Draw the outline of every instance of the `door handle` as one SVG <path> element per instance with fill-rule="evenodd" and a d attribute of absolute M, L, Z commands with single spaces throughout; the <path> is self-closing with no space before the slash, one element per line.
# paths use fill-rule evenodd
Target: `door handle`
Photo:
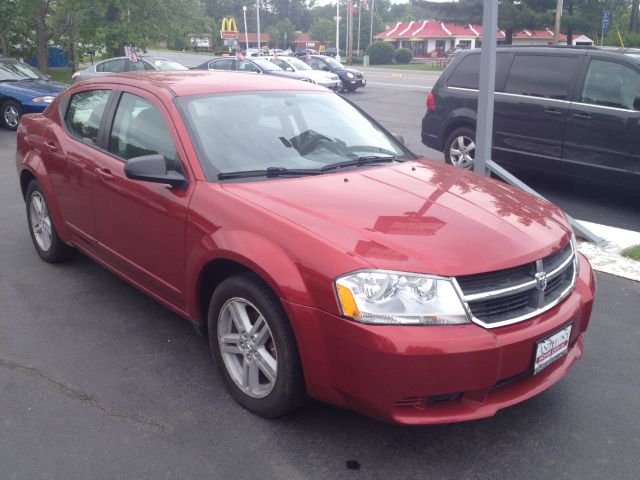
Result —
<path fill-rule="evenodd" d="M 545 109 L 545 113 L 552 115 L 557 115 L 555 116 L 563 115 L 565 111 L 561 110 L 552 108 L 547 108 L 549 109 Z"/>
<path fill-rule="evenodd" d="M 48 141 L 44 143 L 47 149 L 51 152 L 56 152 L 58 149 L 55 143 Z"/>
<path fill-rule="evenodd" d="M 592 117 L 590 114 L 584 113 L 573 113 L 572 116 L 573 118 L 582 119 L 592 119 Z"/>
<path fill-rule="evenodd" d="M 95 171 L 98 176 L 104 180 L 112 180 L 114 179 L 114 175 L 110 172 L 110 170 L 102 168 L 96 168 Z"/>

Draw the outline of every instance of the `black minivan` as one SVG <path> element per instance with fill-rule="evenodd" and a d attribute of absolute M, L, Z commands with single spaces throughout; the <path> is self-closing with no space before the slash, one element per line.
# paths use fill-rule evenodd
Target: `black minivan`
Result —
<path fill-rule="evenodd" d="M 634 53 L 567 47 L 500 47 L 497 52 L 492 159 L 507 167 L 526 167 L 590 179 L 640 190 L 640 55 Z M 480 50 L 476 49 L 459 53 L 438 80 L 427 98 L 427 112 L 422 122 L 422 142 L 427 146 L 443 152 L 447 163 L 463 167 L 471 166 L 475 153 L 475 131 L 480 61 Z"/>

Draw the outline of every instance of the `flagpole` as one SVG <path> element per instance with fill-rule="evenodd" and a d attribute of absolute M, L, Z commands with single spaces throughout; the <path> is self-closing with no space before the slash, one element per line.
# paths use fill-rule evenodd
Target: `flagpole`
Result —
<path fill-rule="evenodd" d="M 372 0 L 371 4 L 370 13 L 370 44 L 372 44 L 373 40 L 373 17 L 375 4 L 375 0 Z"/>
<path fill-rule="evenodd" d="M 360 42 L 361 22 L 361 14 L 362 10 L 361 7 L 361 3 L 359 2 L 357 8 L 358 6 L 358 28 L 357 49 L 357 54 L 359 58 L 360 56 Z"/>
<path fill-rule="evenodd" d="M 339 8 L 340 0 L 337 0 L 336 3 L 336 57 L 335 57 L 337 61 L 340 61 L 340 41 L 339 43 L 340 37 L 339 25 L 340 21 L 340 13 Z"/>

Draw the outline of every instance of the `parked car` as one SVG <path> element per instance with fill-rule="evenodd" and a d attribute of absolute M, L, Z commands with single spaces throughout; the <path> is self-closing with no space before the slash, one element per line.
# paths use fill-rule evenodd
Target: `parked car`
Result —
<path fill-rule="evenodd" d="M 131 58 L 126 56 L 112 58 L 96 63 L 80 71 L 74 73 L 72 76 L 73 81 L 75 82 L 96 76 L 110 75 L 114 73 L 119 73 L 133 71 L 177 71 L 188 70 L 187 67 L 175 61 L 160 57 L 150 56 L 138 56 L 136 61 L 131 60 Z"/>
<path fill-rule="evenodd" d="M 331 57 L 320 55 L 308 55 L 305 57 L 301 57 L 312 69 L 325 71 L 335 73 L 339 77 L 342 82 L 342 90 L 351 92 L 366 85 L 366 80 L 361 72 L 353 68 L 346 67 L 341 63 Z"/>
<path fill-rule="evenodd" d="M 632 56 L 598 49 L 534 47 L 498 47 L 492 159 L 507 167 L 522 167 L 595 180 L 633 189 L 640 189 L 640 160 L 637 153 L 640 149 L 640 62 Z M 444 152 L 446 163 L 469 168 L 475 157 L 475 134 L 480 56 L 480 50 L 469 50 L 458 54 L 436 83 L 428 96 L 426 113 L 422 122 L 422 142 L 429 147 Z"/>
<path fill-rule="evenodd" d="M 55 82 L 37 70 L 26 64 L 14 59 L 0 57 L 0 126 L 15 131 L 23 114 L 42 112 L 67 85 Z"/>
<path fill-rule="evenodd" d="M 445 52 L 445 56 L 448 58 L 452 58 L 457 54 L 466 49 L 466 47 L 462 46 L 454 46 L 449 49 Z"/>
<path fill-rule="evenodd" d="M 343 98 L 317 85 L 268 76 L 258 83 L 251 76 L 220 72 L 144 72 L 91 79 L 63 92 L 43 114 L 25 116 L 18 129 L 16 162 L 30 231 L 37 254 L 46 262 L 69 260 L 78 249 L 190 321 L 205 333 L 225 383 L 236 400 L 250 411 L 270 418 L 293 410 L 309 396 L 389 421 L 412 424 L 452 422 L 480 418 L 536 395 L 563 378 L 581 355 L 596 288 L 589 262 L 577 251 L 567 219 L 556 206 L 501 183 L 460 169 L 416 157 L 379 124 Z"/>
<path fill-rule="evenodd" d="M 299 57 L 304 57 L 308 55 L 316 55 L 320 53 L 314 49 L 308 48 L 306 49 L 299 49 L 294 52 L 294 56 Z"/>
<path fill-rule="evenodd" d="M 193 70 L 226 71 L 234 71 L 248 73 L 271 75 L 292 79 L 306 81 L 310 81 L 309 77 L 300 73 L 284 71 L 284 70 L 264 57 L 256 57 L 239 59 L 235 57 L 227 57 L 210 60 L 194 68 Z"/>
<path fill-rule="evenodd" d="M 295 57 L 290 57 L 280 56 L 271 58 L 270 61 L 285 71 L 298 73 L 307 77 L 313 82 L 317 84 L 336 91 L 340 90 L 342 87 L 342 83 L 340 79 L 336 74 L 319 70 L 314 70 L 307 64 L 301 60 Z"/>

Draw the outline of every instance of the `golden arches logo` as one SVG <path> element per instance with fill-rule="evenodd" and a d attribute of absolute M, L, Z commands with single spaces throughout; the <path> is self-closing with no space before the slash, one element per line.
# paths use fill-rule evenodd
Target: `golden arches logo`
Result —
<path fill-rule="evenodd" d="M 231 32 L 238 33 L 237 23 L 236 22 L 234 18 L 224 18 L 222 21 L 221 28 L 221 32 Z"/>

